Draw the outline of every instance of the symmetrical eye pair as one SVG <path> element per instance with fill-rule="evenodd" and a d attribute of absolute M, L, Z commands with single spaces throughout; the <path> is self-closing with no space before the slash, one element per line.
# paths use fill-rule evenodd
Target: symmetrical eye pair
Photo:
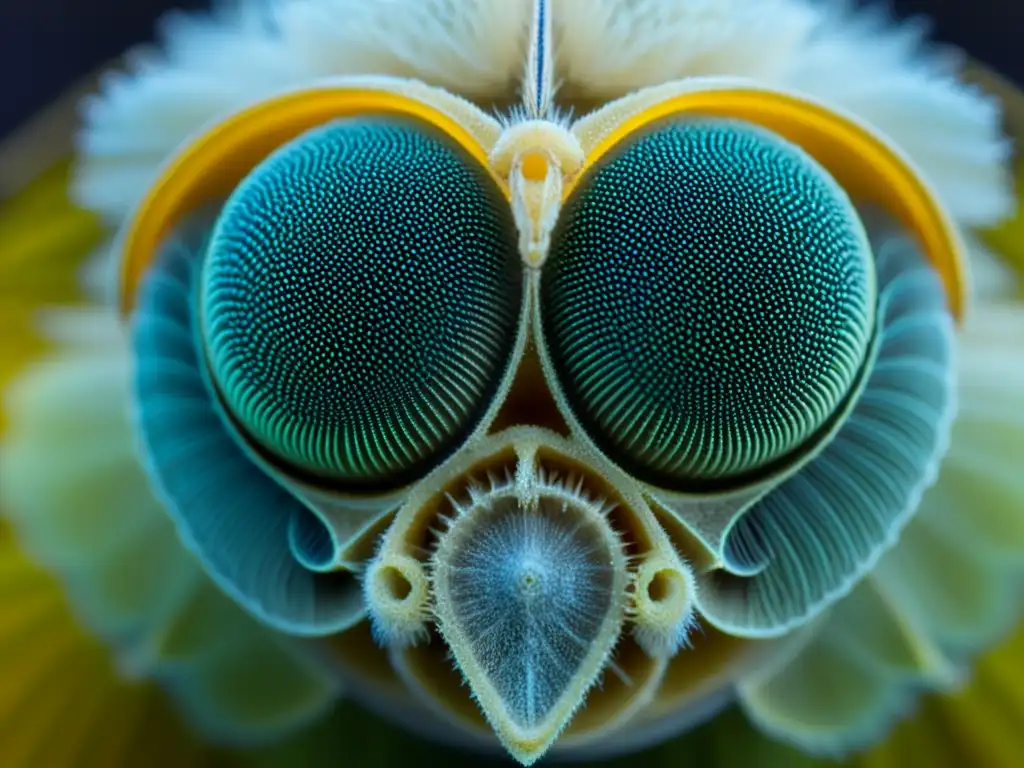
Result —
<path fill-rule="evenodd" d="M 742 89 L 685 93 L 621 120 L 618 128 L 586 139 L 588 162 L 566 191 L 539 281 L 523 279 L 506 180 L 495 175 L 484 148 L 497 139 L 402 94 L 328 88 L 274 99 L 213 128 L 170 164 L 128 228 L 124 244 L 124 307 L 130 309 L 140 277 L 167 235 L 203 203 L 222 205 L 204 255 L 197 293 L 198 336 L 218 398 L 254 449 L 283 469 L 348 492 L 380 492 L 412 483 L 454 450 L 481 420 L 501 383 L 526 310 L 540 316 L 534 331 L 559 400 L 597 447 L 633 474 L 658 486 L 698 492 L 753 483 L 827 426 L 863 370 L 875 324 L 876 290 L 871 248 L 847 192 L 895 200 L 896 216 L 917 230 L 928 229 L 928 203 L 896 187 L 908 174 L 864 181 L 878 167 L 901 163 L 858 155 L 858 126 L 783 96 Z M 941 262 L 942 232 L 923 232 L 932 259 Z M 956 312 L 961 288 L 954 273 L 946 285 Z"/>
<path fill-rule="evenodd" d="M 654 105 L 609 104 L 568 127 L 541 120 L 508 126 L 423 85 L 328 85 L 259 104 L 213 127 L 172 157 L 122 236 L 124 306 L 132 325 L 135 414 L 143 461 L 181 536 L 219 586 L 263 621 L 287 634 L 338 640 L 346 680 L 365 656 L 383 654 L 409 691 L 418 691 L 451 663 L 413 650 L 430 633 L 441 633 L 499 737 L 535 756 L 550 744 L 604 668 L 617 642 L 636 643 L 651 687 L 683 646 L 691 619 L 734 638 L 776 638 L 808 623 L 862 576 L 913 512 L 941 456 L 953 411 L 952 322 L 961 305 L 956 235 L 910 165 L 870 132 L 818 105 L 754 88 L 689 81 Z M 492 645 L 474 642 L 497 614 L 509 623 Z M 461 710 L 466 692 L 457 684 L 451 694 L 426 696 Z M 541 204 L 524 251 L 523 215 Z M 616 718 L 628 698 L 592 718 Z M 421 101 L 399 93 L 415 87 L 431 93 Z M 513 586 L 522 612 L 505 611 Z M 524 155 L 548 164 L 522 172 Z M 520 681 L 537 679 L 549 688 L 520 689 Z M 520 159 L 497 162 L 512 144 Z"/>
<path fill-rule="evenodd" d="M 660 485 L 700 489 L 762 470 L 794 450 L 825 425 L 858 377 L 872 333 L 875 301 L 873 268 L 865 234 L 846 194 L 799 149 L 759 128 L 730 121 L 678 120 L 658 125 L 597 166 L 577 185 L 561 214 L 541 276 L 539 302 L 543 336 L 566 400 L 592 439 L 619 463 Z M 478 162 L 435 130 L 407 119 L 371 115 L 327 124 L 295 138 L 260 164 L 231 195 L 214 228 L 200 280 L 200 333 L 217 391 L 243 431 L 272 460 L 350 490 L 385 490 L 418 478 L 455 448 L 480 420 L 505 373 L 522 312 L 524 284 L 511 212 L 498 184 Z"/>
<path fill-rule="evenodd" d="M 936 460 L 950 408 L 949 323 L 962 306 L 956 235 L 926 186 L 894 149 L 855 122 L 796 96 L 718 83 L 688 82 L 654 104 L 612 103 L 572 125 L 506 125 L 421 84 L 423 99 L 402 94 L 413 85 L 328 85 L 264 101 L 208 129 L 168 162 L 122 235 L 124 308 L 133 322 L 136 414 L 144 461 L 185 538 L 226 591 L 288 633 L 328 635 L 356 624 L 365 610 L 350 574 L 367 562 L 390 514 L 430 492 L 450 459 L 475 457 L 491 426 L 534 425 L 538 445 L 561 431 L 579 453 L 626 471 L 621 481 L 648 497 L 707 551 L 724 578 L 701 585 L 701 609 L 715 626 L 744 634 L 781 633 L 839 594 L 906 519 Z M 566 136 L 582 150 L 542 231 L 543 259 L 522 251 L 522 186 L 497 159 L 506 133 L 539 137 L 529 151 L 561 163 L 549 140 Z M 506 418 L 527 389 L 526 401 L 545 400 L 546 418 Z M 897 227 L 863 224 L 872 205 Z"/>

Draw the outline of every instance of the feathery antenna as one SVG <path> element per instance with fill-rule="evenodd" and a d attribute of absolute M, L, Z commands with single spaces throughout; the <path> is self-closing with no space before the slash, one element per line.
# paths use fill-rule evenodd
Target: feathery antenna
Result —
<path fill-rule="evenodd" d="M 528 116 L 535 119 L 544 118 L 550 109 L 554 91 L 554 52 L 550 0 L 534 0 L 534 10 L 531 28 L 530 42 L 523 88 L 524 105 Z"/>

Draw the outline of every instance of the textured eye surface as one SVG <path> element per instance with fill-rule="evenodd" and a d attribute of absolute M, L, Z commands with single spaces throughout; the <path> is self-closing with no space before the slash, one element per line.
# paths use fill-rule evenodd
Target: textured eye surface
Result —
<path fill-rule="evenodd" d="M 301 470 L 355 484 L 379 485 L 398 481 L 436 461 L 475 425 L 500 381 L 516 331 L 522 289 L 509 208 L 496 184 L 472 158 L 448 141 L 414 124 L 378 119 L 339 122 L 308 133 L 278 151 L 252 173 L 226 204 L 211 243 L 202 279 L 201 326 L 212 375 L 229 410 L 245 432 L 272 455 Z"/>
<path fill-rule="evenodd" d="M 717 481 L 757 470 L 796 449 L 826 423 L 855 383 L 871 337 L 875 287 L 868 244 L 849 199 L 809 157 L 779 138 L 753 127 L 723 121 L 664 124 L 598 165 L 577 187 L 563 211 L 542 280 L 542 319 L 547 347 L 565 397 L 590 436 L 604 451 L 638 475 L 668 486 Z"/>

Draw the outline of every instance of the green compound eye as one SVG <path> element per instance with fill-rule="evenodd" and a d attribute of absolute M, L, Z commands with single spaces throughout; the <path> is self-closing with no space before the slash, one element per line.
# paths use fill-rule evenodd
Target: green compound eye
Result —
<path fill-rule="evenodd" d="M 299 470 L 355 485 L 384 486 L 408 480 L 443 458 L 477 423 L 503 375 L 516 333 L 522 291 L 514 225 L 506 199 L 485 170 L 451 141 L 411 122 L 366 118 L 335 123 L 309 132 L 274 153 L 241 184 L 225 206 L 213 235 L 202 274 L 200 324 L 212 377 L 228 410 L 246 435 L 274 457 Z"/>
<path fill-rule="evenodd" d="M 638 476 L 669 487 L 702 486 L 760 470 L 795 450 L 828 422 L 856 381 L 872 334 L 876 284 L 867 239 L 850 201 L 829 176 L 801 151 L 762 129 L 728 121 L 665 124 L 596 166 L 569 197 L 555 232 L 541 285 L 544 338 L 564 395 L 584 429 L 602 450 Z"/>

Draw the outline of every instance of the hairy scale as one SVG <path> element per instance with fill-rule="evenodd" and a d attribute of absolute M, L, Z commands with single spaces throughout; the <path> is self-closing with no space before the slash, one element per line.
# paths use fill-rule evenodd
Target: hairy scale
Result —
<path fill-rule="evenodd" d="M 593 525 L 583 523 L 559 501 L 544 498 L 533 513 L 524 509 L 508 498 L 482 516 L 447 563 L 453 610 L 466 636 L 473 638 L 473 652 L 518 725 L 529 730 L 543 720 L 571 683 L 615 598 L 612 592 L 613 575 L 606 545 Z"/>

